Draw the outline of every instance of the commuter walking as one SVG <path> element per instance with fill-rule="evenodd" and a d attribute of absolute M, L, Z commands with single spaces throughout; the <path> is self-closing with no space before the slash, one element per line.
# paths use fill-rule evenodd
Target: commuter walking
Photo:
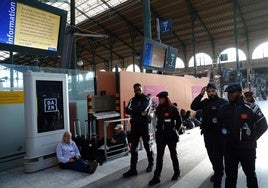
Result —
<path fill-rule="evenodd" d="M 208 155 L 213 168 L 214 174 L 210 179 L 214 184 L 215 188 L 221 187 L 221 183 L 224 172 L 223 158 L 224 144 L 223 138 L 217 125 L 217 115 L 220 108 L 228 102 L 225 99 L 221 98 L 217 95 L 217 89 L 214 83 L 208 83 L 207 86 L 202 88 L 201 92 L 193 101 L 191 105 L 191 109 L 197 111 L 202 109 L 202 122 L 200 126 L 201 132 L 204 136 L 204 140 Z M 208 98 L 202 100 L 202 99 L 206 91 Z"/>
<path fill-rule="evenodd" d="M 226 175 L 225 186 L 227 188 L 236 188 L 238 171 L 238 165 L 240 161 L 240 163 L 245 174 L 247 178 L 247 187 L 252 188 L 258 188 L 257 175 L 256 177 L 255 168 L 256 152 L 257 140 L 267 129 L 267 124 L 266 119 L 260 109 L 256 104 L 244 101 L 242 95 L 242 87 L 238 84 L 230 84 L 225 91 L 228 92 L 228 96 L 229 104 L 223 106 L 219 118 L 219 125 L 221 129 L 221 132 L 224 137 L 226 141 L 226 146 L 224 158 L 225 160 L 225 171 Z"/>
<path fill-rule="evenodd" d="M 137 171 L 136 166 L 137 168 L 138 154 L 137 147 L 139 143 L 140 139 L 141 136 L 142 138 L 144 147 L 147 153 L 148 163 L 148 167 L 146 168 L 146 172 L 151 172 L 153 168 L 154 162 L 152 147 L 152 140 L 150 136 L 149 128 L 149 124 L 151 119 L 150 114 L 150 110 L 152 103 L 151 98 L 143 94 L 141 84 L 137 83 L 133 85 L 135 96 L 130 100 L 126 108 L 126 113 L 130 115 L 131 117 L 130 124 L 131 122 L 131 130 L 129 143 L 130 143 L 131 158 L 130 165 L 130 170 L 123 174 L 123 177 L 128 177 L 132 176 L 137 175 Z"/>
<path fill-rule="evenodd" d="M 168 92 L 164 91 L 158 94 L 157 96 L 159 99 L 159 104 L 156 110 L 155 114 L 157 118 L 156 133 L 155 133 L 157 148 L 157 156 L 156 167 L 153 178 L 149 181 L 149 185 L 154 185 L 160 183 L 160 179 L 163 163 L 163 157 L 166 145 L 167 145 L 170 151 L 170 156 L 172 161 L 174 173 L 172 177 L 172 181 L 178 180 L 180 173 L 179 163 L 177 155 L 176 147 L 179 140 L 179 135 L 178 133 L 181 126 L 182 121 L 177 108 L 171 102 L 168 96 Z"/>

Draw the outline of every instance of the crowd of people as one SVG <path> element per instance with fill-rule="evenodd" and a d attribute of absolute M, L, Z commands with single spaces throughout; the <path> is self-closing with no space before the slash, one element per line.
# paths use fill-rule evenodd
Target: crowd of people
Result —
<path fill-rule="evenodd" d="M 191 105 L 191 109 L 196 112 L 196 118 L 191 117 L 191 111 L 182 110 L 179 112 L 177 105 L 171 102 L 167 91 L 163 91 L 158 94 L 158 105 L 153 104 L 151 97 L 143 93 L 141 84 L 137 83 L 133 86 L 135 96 L 131 98 L 126 108 L 126 112 L 130 117 L 131 129 L 128 141 L 131 155 L 130 162 L 130 168 L 127 172 L 123 173 L 123 177 L 126 178 L 137 175 L 138 147 L 141 137 L 148 159 L 148 165 L 145 172 L 153 172 L 154 162 L 154 153 L 152 149 L 152 140 L 150 134 L 150 129 L 152 121 L 152 108 L 156 119 L 155 131 L 156 151 L 156 165 L 153 178 L 148 182 L 151 186 L 161 182 L 161 173 L 163 165 L 163 159 L 165 147 L 168 146 L 173 166 L 173 172 L 172 181 L 178 180 L 180 175 L 180 167 L 177 152 L 177 144 L 179 141 L 179 134 L 183 127 L 192 128 L 200 125 L 201 133 L 204 137 L 204 141 L 208 156 L 211 163 L 214 174 L 210 179 L 214 188 L 220 188 L 222 184 L 222 179 L 224 174 L 226 175 L 225 184 L 225 188 L 235 188 L 237 182 L 238 166 L 240 162 L 247 179 L 247 186 L 250 188 L 258 188 L 258 183 L 255 170 L 256 150 L 256 142 L 267 129 L 267 124 L 266 119 L 261 110 L 255 103 L 252 91 L 245 92 L 243 97 L 240 84 L 230 84 L 225 90 L 228 94 L 228 101 L 218 96 L 216 87 L 214 83 L 208 83 L 206 87 L 203 87 L 199 95 L 193 101 Z M 57 149 L 57 156 L 61 167 L 65 169 L 71 169 L 89 173 L 93 173 L 97 167 L 96 162 L 90 163 L 83 161 L 76 145 L 71 139 L 71 134 L 67 132 L 63 136 L 62 143 L 58 144 Z M 122 141 L 126 136 L 122 130 L 123 126 L 119 125 L 115 128 L 121 129 L 117 133 L 118 139 L 111 139 L 109 143 L 114 144 Z M 207 94 L 206 98 L 203 97 Z"/>

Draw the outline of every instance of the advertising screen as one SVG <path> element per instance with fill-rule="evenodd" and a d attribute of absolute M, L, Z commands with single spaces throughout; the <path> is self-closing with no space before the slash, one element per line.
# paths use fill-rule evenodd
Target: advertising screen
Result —
<path fill-rule="evenodd" d="M 56 11 L 54 7 L 49 6 L 49 12 L 47 5 L 41 3 L 33 2 L 29 5 L 24 3 L 24 1 L 4 0 L 0 0 L 0 24 L 0 45 L 1 43 L 0 49 L 6 50 L 10 50 L 10 47 L 13 51 L 17 50 L 19 53 L 25 47 L 31 49 L 35 49 L 47 52 L 53 54 L 53 53 L 58 54 L 61 50 L 61 44 L 62 34 L 64 34 L 65 24 L 63 23 L 64 19 L 66 24 L 66 12 L 62 10 L 57 9 Z M 15 48 L 17 47 L 23 47 L 21 48 Z"/>
<path fill-rule="evenodd" d="M 37 104 L 38 110 L 37 123 L 38 133 L 46 132 L 51 131 L 62 129 L 64 129 L 64 123 L 63 102 L 63 94 L 62 81 L 49 81 L 38 80 L 36 83 Z"/>

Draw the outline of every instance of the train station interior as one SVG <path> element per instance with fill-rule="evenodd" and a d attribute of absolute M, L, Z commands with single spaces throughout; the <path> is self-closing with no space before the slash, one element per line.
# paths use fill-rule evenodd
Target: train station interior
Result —
<path fill-rule="evenodd" d="M 197 113 L 191 109 L 191 104 L 194 99 L 209 82 L 214 82 L 219 96 L 228 99 L 225 89 L 229 84 L 238 83 L 242 88 L 242 93 L 250 91 L 266 118 L 268 117 L 268 104 L 267 100 L 268 88 L 268 1 L 264 0 L 138 0 L 0 0 L 0 79 L 0 188 L 40 188 L 47 187 L 56 188 L 65 187 L 114 188 L 129 187 L 134 188 L 147 187 L 154 174 L 146 172 L 147 156 L 141 140 L 139 145 L 137 175 L 129 178 L 123 178 L 122 174 L 129 169 L 131 155 L 128 142 L 115 153 L 110 150 L 106 141 L 114 137 L 116 125 L 120 124 L 128 136 L 131 129 L 130 117 L 126 112 L 127 103 L 134 96 L 133 87 L 134 83 L 141 83 L 144 95 L 150 95 L 153 102 L 158 103 L 157 93 L 167 90 L 171 102 L 177 104 L 179 111 L 183 109 L 190 112 L 193 118 L 197 118 Z M 213 173 L 199 125 L 185 126 L 180 135 L 180 140 L 177 145 L 177 150 L 181 173 L 178 181 L 171 181 L 173 170 L 169 150 L 165 150 L 161 182 L 153 187 L 209 188 L 214 186 L 210 179 Z M 96 161 L 96 150 L 102 148 L 104 159 L 93 174 L 61 169 L 58 164 L 56 153 L 56 147 L 65 131 L 71 132 L 73 140 L 78 144 L 83 159 Z M 257 142 L 256 172 L 260 188 L 268 187 L 268 168 L 266 146 L 268 142 L 267 131 Z M 246 187 L 246 177 L 240 165 L 236 187 Z M 156 157 L 155 131 L 151 130 L 152 145 L 153 151 Z M 225 186 L 225 174 L 221 186 Z"/>

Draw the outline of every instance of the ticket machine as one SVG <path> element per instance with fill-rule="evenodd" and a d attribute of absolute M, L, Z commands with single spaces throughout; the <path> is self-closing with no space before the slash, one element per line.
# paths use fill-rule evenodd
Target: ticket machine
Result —
<path fill-rule="evenodd" d="M 60 74 L 28 71 L 24 73 L 24 92 L 25 104 L 24 108 L 25 114 L 25 141 L 26 145 L 25 168 L 25 172 L 29 173 L 44 169 L 57 164 L 56 151 L 56 146 L 62 140 L 62 136 L 65 131 L 69 131 L 69 118 L 68 91 L 67 74 Z"/>

